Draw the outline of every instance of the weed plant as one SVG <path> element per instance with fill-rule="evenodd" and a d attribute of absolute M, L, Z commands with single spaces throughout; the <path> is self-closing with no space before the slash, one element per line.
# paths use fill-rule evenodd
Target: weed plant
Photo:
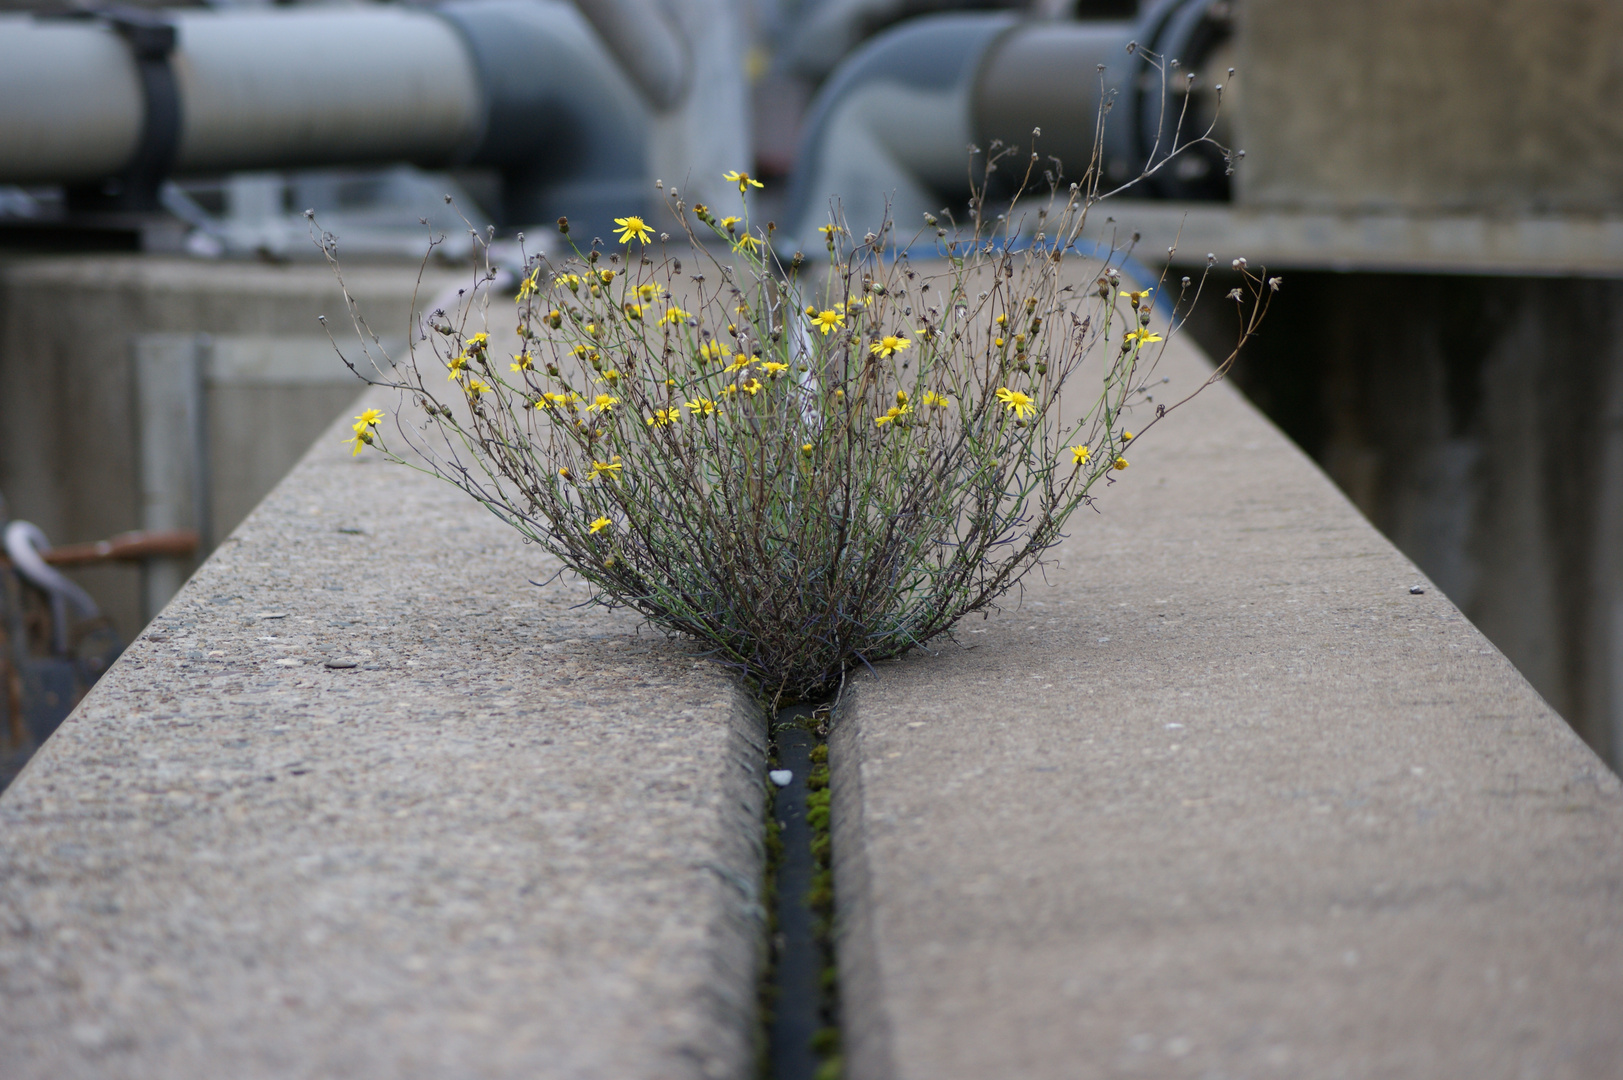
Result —
<path fill-rule="evenodd" d="M 517 352 L 497 351 L 489 335 L 489 292 L 503 283 L 488 254 L 475 273 L 487 299 L 429 313 L 406 364 L 367 375 L 404 393 L 388 438 L 378 409 L 357 416 L 353 443 L 452 482 L 590 584 L 597 603 L 633 609 L 665 632 L 689 638 L 752 682 L 764 698 L 811 699 L 830 691 L 851 667 L 892 659 L 946 635 L 965 617 L 989 609 L 1052 551 L 1071 515 L 1125 475 L 1134 445 L 1180 403 L 1149 403 L 1146 391 L 1167 336 L 1201 289 L 1184 276 L 1167 322 L 1155 313 L 1155 285 L 1123 279 L 1120 250 L 1100 259 L 1075 245 L 1100 194 L 1096 183 L 1061 184 L 1031 159 L 1011 201 L 990 209 L 986 181 L 1012 151 L 991 148 L 964 223 L 930 214 L 912 237 L 890 225 L 854 238 L 835 210 L 822 232 L 826 258 L 779 257 L 772 225 L 752 222 L 748 195 L 760 182 L 734 172 L 739 205 L 727 214 L 662 191 L 667 209 L 684 234 L 674 239 L 638 217 L 619 218 L 613 241 L 578 242 L 564 219 L 554 251 L 524 254 L 506 289 L 516 286 Z M 1241 307 L 1240 344 L 1255 328 L 1278 281 L 1247 269 L 1230 299 Z"/>

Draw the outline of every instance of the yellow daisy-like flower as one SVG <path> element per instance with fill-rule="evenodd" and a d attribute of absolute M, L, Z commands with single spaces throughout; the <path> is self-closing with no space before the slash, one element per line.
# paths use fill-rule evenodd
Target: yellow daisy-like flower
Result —
<path fill-rule="evenodd" d="M 721 392 L 724 397 L 735 396 L 739 388 L 737 385 L 730 384 L 724 387 L 723 387 Z"/>
<path fill-rule="evenodd" d="M 702 345 L 698 352 L 699 358 L 704 361 L 717 361 L 725 359 L 730 353 L 719 341 L 709 341 Z"/>
<path fill-rule="evenodd" d="M 466 384 L 465 389 L 470 394 L 479 394 L 490 393 L 493 388 L 478 378 L 473 378 Z"/>
<path fill-rule="evenodd" d="M 834 235 L 845 231 L 839 226 L 831 223 L 818 228 L 818 231 L 831 239 Z"/>
<path fill-rule="evenodd" d="M 533 359 L 527 352 L 528 351 L 513 355 L 510 370 L 516 372 L 529 370 L 533 370 Z"/>
<path fill-rule="evenodd" d="M 580 279 L 578 275 L 573 273 L 557 274 L 553 280 L 554 286 L 561 286 L 569 288 L 573 292 L 578 291 L 580 283 Z"/>
<path fill-rule="evenodd" d="M 763 388 L 763 384 L 757 378 L 752 378 L 739 386 L 740 389 L 752 395 L 756 394 Z"/>
<path fill-rule="evenodd" d="M 716 411 L 716 403 L 710 398 L 697 398 L 684 403 L 691 412 L 702 416 L 711 414 Z"/>
<path fill-rule="evenodd" d="M 720 219 L 719 223 L 723 229 L 732 232 L 742 219 L 736 216 L 728 216 Z"/>
<path fill-rule="evenodd" d="M 812 453 L 814 448 L 813 444 L 808 442 L 809 443 L 802 444 L 801 448 L 802 452 L 808 455 Z"/>
<path fill-rule="evenodd" d="M 546 392 L 536 404 L 536 408 L 549 407 L 572 407 L 582 399 L 577 393 L 572 391 L 565 393 Z"/>
<path fill-rule="evenodd" d="M 596 271 L 601 284 L 606 285 L 611 284 L 616 275 L 616 271 L 612 269 Z"/>
<path fill-rule="evenodd" d="M 723 369 L 724 374 L 731 373 L 743 370 L 747 368 L 759 358 L 742 353 L 737 353 L 733 362 Z"/>
<path fill-rule="evenodd" d="M 774 378 L 788 370 L 789 365 L 785 363 L 776 361 L 766 361 L 761 366 L 763 371 L 770 377 Z"/>
<path fill-rule="evenodd" d="M 660 320 L 660 325 L 683 322 L 692 318 L 692 314 L 673 304 L 669 306 Z"/>
<path fill-rule="evenodd" d="M 622 310 L 627 317 L 636 320 L 640 320 L 646 307 L 642 304 L 628 302 L 622 305 Z"/>
<path fill-rule="evenodd" d="M 647 418 L 646 423 L 651 427 L 664 427 L 672 423 L 677 423 L 681 421 L 682 417 L 679 409 L 675 407 L 657 409 L 652 417 Z"/>
<path fill-rule="evenodd" d="M 911 406 L 904 404 L 889 408 L 884 416 L 875 418 L 876 425 L 882 427 L 912 412 Z"/>
<path fill-rule="evenodd" d="M 357 425 L 352 436 L 342 441 L 347 445 L 353 445 L 352 457 L 358 455 L 364 446 L 372 443 L 374 439 L 368 427 Z"/>
<path fill-rule="evenodd" d="M 1090 447 L 1080 444 L 1069 448 L 1072 456 L 1073 465 L 1080 465 L 1086 463 L 1090 457 Z"/>
<path fill-rule="evenodd" d="M 488 342 L 488 333 L 482 332 L 473 335 L 467 339 L 466 348 L 467 352 L 476 352 L 484 350 Z"/>
<path fill-rule="evenodd" d="M 834 310 L 824 310 L 814 315 L 811 320 L 813 326 L 820 330 L 823 335 L 826 336 L 833 330 L 844 326 L 844 314 Z"/>
<path fill-rule="evenodd" d="M 1124 430 L 1122 434 L 1123 443 L 1132 441 L 1135 436 L 1131 431 Z"/>
<path fill-rule="evenodd" d="M 761 247 L 761 241 L 755 237 L 746 234 L 738 239 L 733 245 L 734 252 L 743 250 L 756 251 Z"/>
<path fill-rule="evenodd" d="M 929 406 L 946 407 L 950 405 L 951 401 L 950 397 L 931 391 L 926 391 L 921 398 L 923 404 Z"/>
<path fill-rule="evenodd" d="M 588 475 L 588 480 L 595 480 L 601 477 L 607 477 L 612 479 L 614 475 L 622 470 L 622 464 L 617 455 L 611 462 L 593 462 Z"/>
<path fill-rule="evenodd" d="M 638 297 L 645 302 L 652 302 L 661 298 L 664 291 L 660 284 L 650 282 L 638 286 L 636 290 Z"/>
<path fill-rule="evenodd" d="M 1000 313 L 995 320 L 996 325 L 1000 327 L 1007 326 L 1009 320 L 1006 313 Z"/>
<path fill-rule="evenodd" d="M 588 407 L 588 412 L 606 412 L 611 410 L 615 405 L 619 403 L 619 399 L 606 393 L 601 393 L 595 396 L 593 404 Z"/>
<path fill-rule="evenodd" d="M 376 427 L 387 414 L 383 411 L 373 408 L 368 408 L 354 418 L 357 422 L 354 430 L 359 431 L 365 428 Z"/>
<path fill-rule="evenodd" d="M 729 182 L 737 183 L 741 194 L 746 192 L 748 187 L 763 188 L 764 184 L 752 178 L 747 172 L 731 171 L 722 175 L 723 179 Z"/>
<path fill-rule="evenodd" d="M 522 302 L 539 290 L 539 280 L 540 266 L 533 269 L 521 282 L 517 299 Z"/>
<path fill-rule="evenodd" d="M 614 225 L 621 230 L 618 240 L 623 244 L 630 244 L 634 239 L 638 242 L 645 245 L 649 243 L 652 237 L 651 230 L 648 224 L 638 215 L 614 219 Z"/>
<path fill-rule="evenodd" d="M 601 381 L 607 383 L 612 383 L 621 378 L 621 373 L 616 369 L 610 369 L 601 373 Z"/>
<path fill-rule="evenodd" d="M 1112 465 L 1115 470 L 1124 470 L 1129 467 L 1129 463 L 1124 457 L 1117 457 Z"/>
<path fill-rule="evenodd" d="M 607 517 L 600 517 L 590 523 L 589 528 L 590 533 L 594 535 L 599 532 L 610 527 L 612 523 Z"/>
<path fill-rule="evenodd" d="M 1016 417 L 1022 419 L 1029 415 L 1034 413 L 1034 400 L 1026 394 L 1003 387 L 997 390 L 995 396 L 1011 411 L 1015 413 Z"/>
<path fill-rule="evenodd" d="M 1004 347 L 1006 343 L 1004 338 L 1000 337 L 994 338 L 994 346 L 1000 349 Z"/>
<path fill-rule="evenodd" d="M 449 373 L 448 380 L 455 380 L 463 374 L 469 363 L 469 358 L 467 354 L 463 353 L 455 357 L 448 362 Z"/>
<path fill-rule="evenodd" d="M 908 338 L 894 335 L 886 335 L 871 346 L 871 353 L 883 357 L 889 357 L 900 351 L 909 348 L 911 343 Z"/>
<path fill-rule="evenodd" d="M 1153 288 L 1127 292 L 1121 294 L 1127 297 L 1132 307 L 1136 308 L 1154 291 Z"/>
<path fill-rule="evenodd" d="M 1136 343 L 1138 346 L 1163 340 L 1162 336 L 1152 333 L 1147 329 L 1142 328 L 1128 332 L 1124 337 L 1124 341 Z"/>

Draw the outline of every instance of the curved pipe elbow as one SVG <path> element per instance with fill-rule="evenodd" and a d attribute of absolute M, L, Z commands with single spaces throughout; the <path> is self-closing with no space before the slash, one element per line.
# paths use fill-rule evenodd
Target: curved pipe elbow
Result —
<path fill-rule="evenodd" d="M 831 200 L 838 197 L 852 231 L 876 228 L 887 210 L 904 238 L 926 213 L 966 198 L 972 189 L 970 144 L 988 149 L 995 140 L 1037 154 L 1036 169 L 1075 181 L 1098 177 L 1106 188 L 1129 180 L 1163 159 L 1174 141 L 1181 100 L 1169 94 L 1164 109 L 1142 85 L 1148 69 L 1143 49 L 1127 51 L 1134 39 L 1187 68 L 1219 53 L 1226 38 L 1226 7 L 1211 0 L 1159 0 L 1139 22 L 1026 20 L 996 15 L 933 16 L 911 20 L 871 40 L 839 67 L 814 100 L 791 187 L 788 235 L 804 243 L 831 211 Z M 1227 183 L 1190 184 L 1182 172 L 1208 174 L 1214 147 L 1202 146 L 1185 161 L 1157 169 L 1142 194 L 1181 198 L 1227 198 Z"/>
<path fill-rule="evenodd" d="M 670 111 L 683 103 L 692 87 L 693 75 L 692 46 L 658 0 L 574 0 L 576 8 L 597 33 L 624 73 L 637 87 L 650 107 L 660 112 Z"/>

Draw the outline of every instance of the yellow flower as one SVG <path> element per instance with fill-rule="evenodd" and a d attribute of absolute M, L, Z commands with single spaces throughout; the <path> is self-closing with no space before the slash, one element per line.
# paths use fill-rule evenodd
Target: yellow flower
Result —
<path fill-rule="evenodd" d="M 997 326 L 1002 327 L 1008 325 L 1008 317 L 1006 313 L 1000 313 L 995 320 Z"/>
<path fill-rule="evenodd" d="M 538 278 L 541 267 L 537 266 L 525 277 L 521 283 L 518 295 L 519 301 L 523 301 L 533 294 L 538 291 Z"/>
<path fill-rule="evenodd" d="M 675 407 L 658 409 L 653 416 L 648 418 L 646 422 L 649 426 L 663 427 L 673 423 L 680 422 L 682 418 L 679 409 Z"/>
<path fill-rule="evenodd" d="M 663 287 L 657 283 L 646 283 L 637 287 L 637 293 L 640 299 L 646 302 L 651 302 L 659 299 L 663 294 Z"/>
<path fill-rule="evenodd" d="M 510 370 L 517 372 L 533 369 L 533 359 L 526 351 L 513 355 Z"/>
<path fill-rule="evenodd" d="M 387 414 L 383 411 L 373 408 L 369 408 L 354 418 L 357 422 L 355 426 L 356 432 L 371 427 L 376 427 Z"/>
<path fill-rule="evenodd" d="M 941 407 L 948 407 L 951 403 L 951 399 L 947 396 L 931 391 L 927 391 L 922 395 L 922 399 L 923 404 Z"/>
<path fill-rule="evenodd" d="M 814 450 L 813 444 L 808 442 L 809 443 L 802 444 L 801 449 L 803 453 L 810 455 Z"/>
<path fill-rule="evenodd" d="M 1130 442 L 1136 436 L 1130 431 L 1124 430 L 1122 434 L 1123 443 Z"/>
<path fill-rule="evenodd" d="M 1020 392 L 1010 390 L 1006 387 L 997 389 L 995 397 L 1014 413 L 1018 419 L 1034 413 L 1034 402 L 1032 398 Z"/>
<path fill-rule="evenodd" d="M 580 282 L 579 275 L 572 273 L 556 275 L 553 280 L 555 286 L 564 286 L 568 288 L 573 292 L 578 290 Z"/>
<path fill-rule="evenodd" d="M 627 303 L 623 304 L 622 309 L 628 318 L 640 320 L 644 312 L 644 305 L 635 303 Z"/>
<path fill-rule="evenodd" d="M 716 412 L 716 404 L 712 399 L 704 398 L 697 398 L 684 403 L 691 412 L 701 415 L 708 415 Z"/>
<path fill-rule="evenodd" d="M 587 478 L 589 481 L 604 477 L 613 478 L 614 474 L 620 472 L 622 468 L 622 464 L 617 455 L 611 462 L 593 462 Z"/>
<path fill-rule="evenodd" d="M 693 317 L 690 313 L 673 304 L 667 308 L 660 321 L 660 325 L 683 322 Z"/>
<path fill-rule="evenodd" d="M 477 377 L 469 380 L 465 388 L 468 393 L 478 393 L 480 394 L 492 392 L 492 388 Z"/>
<path fill-rule="evenodd" d="M 871 346 L 871 352 L 882 357 L 889 357 L 898 352 L 910 347 L 910 339 L 894 335 L 887 335 Z"/>
<path fill-rule="evenodd" d="M 621 231 L 618 239 L 621 244 L 629 244 L 634 239 L 645 245 L 651 241 L 651 230 L 648 224 L 638 215 L 614 219 L 614 223 Z"/>
<path fill-rule="evenodd" d="M 729 396 L 735 396 L 739 388 L 735 385 L 730 384 L 722 388 L 721 392 L 724 397 Z"/>
<path fill-rule="evenodd" d="M 1138 346 L 1163 340 L 1162 336 L 1152 333 L 1147 329 L 1137 329 L 1127 333 L 1123 339 L 1128 342 L 1136 342 Z"/>
<path fill-rule="evenodd" d="M 738 251 L 745 250 L 754 251 L 759 249 L 761 245 L 761 241 L 754 237 L 746 234 L 738 239 L 733 245 L 733 251 Z"/>
<path fill-rule="evenodd" d="M 994 341 L 994 346 L 1000 349 L 1004 347 L 1005 343 L 1005 339 L 1001 337 L 997 337 Z"/>
<path fill-rule="evenodd" d="M 611 283 L 616 275 L 616 271 L 610 269 L 606 270 L 602 270 L 596 271 L 600 281 L 603 285 L 607 285 Z"/>
<path fill-rule="evenodd" d="M 1072 456 L 1073 465 L 1080 465 L 1086 463 L 1090 457 L 1090 447 L 1080 444 L 1069 448 Z"/>
<path fill-rule="evenodd" d="M 730 216 L 720 219 L 720 226 L 730 232 L 740 223 L 742 219 L 736 216 Z"/>
<path fill-rule="evenodd" d="M 699 350 L 699 359 L 707 361 L 717 361 L 727 358 L 728 350 L 718 341 L 710 341 L 702 345 Z"/>
<path fill-rule="evenodd" d="M 602 372 L 601 381 L 607 383 L 612 383 L 618 380 L 621 376 L 617 369 L 611 369 Z"/>
<path fill-rule="evenodd" d="M 876 425 L 881 427 L 895 420 L 912 412 L 911 406 L 903 404 L 889 408 L 885 415 L 875 419 Z"/>
<path fill-rule="evenodd" d="M 467 351 L 472 352 L 482 351 L 486 346 L 488 342 L 488 333 L 480 332 L 468 338 L 466 346 Z"/>
<path fill-rule="evenodd" d="M 737 183 L 741 194 L 745 193 L 748 187 L 761 188 L 765 185 L 754 179 L 747 173 L 733 171 L 723 174 L 723 180 Z"/>
<path fill-rule="evenodd" d="M 745 369 L 758 358 L 739 352 L 736 356 L 733 362 L 723 369 L 723 373 L 732 373 Z"/>
<path fill-rule="evenodd" d="M 1121 294 L 1128 298 L 1132 307 L 1136 308 L 1140 306 L 1141 302 L 1153 292 L 1153 288 L 1127 292 Z"/>
<path fill-rule="evenodd" d="M 592 405 L 588 407 L 588 412 L 606 412 L 611 410 L 613 406 L 619 403 L 619 399 L 603 392 L 596 396 Z"/>
<path fill-rule="evenodd" d="M 824 310 L 812 317 L 812 324 L 825 336 L 833 330 L 844 326 L 844 315 L 834 310 Z"/>
<path fill-rule="evenodd" d="M 358 455 L 364 446 L 372 443 L 374 438 L 367 426 L 358 424 L 355 427 L 354 434 L 349 438 L 342 441 L 346 444 L 353 444 L 352 456 Z"/>
<path fill-rule="evenodd" d="M 611 521 L 606 517 L 600 517 L 590 523 L 589 528 L 590 533 L 594 535 L 599 532 L 610 527 Z"/>
<path fill-rule="evenodd" d="M 770 377 L 776 377 L 783 372 L 788 370 L 789 364 L 776 361 L 767 361 L 761 365 L 764 372 Z"/>
<path fill-rule="evenodd" d="M 546 407 L 570 407 L 582 400 L 579 395 L 571 391 L 566 393 L 547 392 L 542 394 L 542 399 L 536 403 L 535 407 L 539 408 Z"/>
<path fill-rule="evenodd" d="M 818 231 L 823 233 L 832 240 L 833 235 L 845 231 L 837 225 L 831 223 L 818 228 Z"/>
<path fill-rule="evenodd" d="M 1117 457 L 1113 464 L 1113 468 L 1117 470 L 1124 470 L 1129 467 L 1129 463 L 1124 457 Z"/>
<path fill-rule="evenodd" d="M 454 380 L 462 375 L 469 362 L 469 358 L 466 353 L 458 355 L 448 362 L 449 373 L 448 380 Z"/>

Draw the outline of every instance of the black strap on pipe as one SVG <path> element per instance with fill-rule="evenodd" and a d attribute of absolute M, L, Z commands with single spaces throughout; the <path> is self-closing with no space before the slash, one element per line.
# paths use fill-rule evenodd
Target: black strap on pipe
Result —
<path fill-rule="evenodd" d="M 157 12 L 125 7 L 108 6 L 76 12 L 74 17 L 95 19 L 106 24 L 128 43 L 136 63 L 144 100 L 144 124 L 136 152 L 119 174 L 94 184 L 68 190 L 69 206 L 74 210 L 110 212 L 152 211 L 160 208 L 158 190 L 172 169 L 179 147 L 181 113 L 178 89 L 170 61 L 178 40 L 177 27 Z"/>

